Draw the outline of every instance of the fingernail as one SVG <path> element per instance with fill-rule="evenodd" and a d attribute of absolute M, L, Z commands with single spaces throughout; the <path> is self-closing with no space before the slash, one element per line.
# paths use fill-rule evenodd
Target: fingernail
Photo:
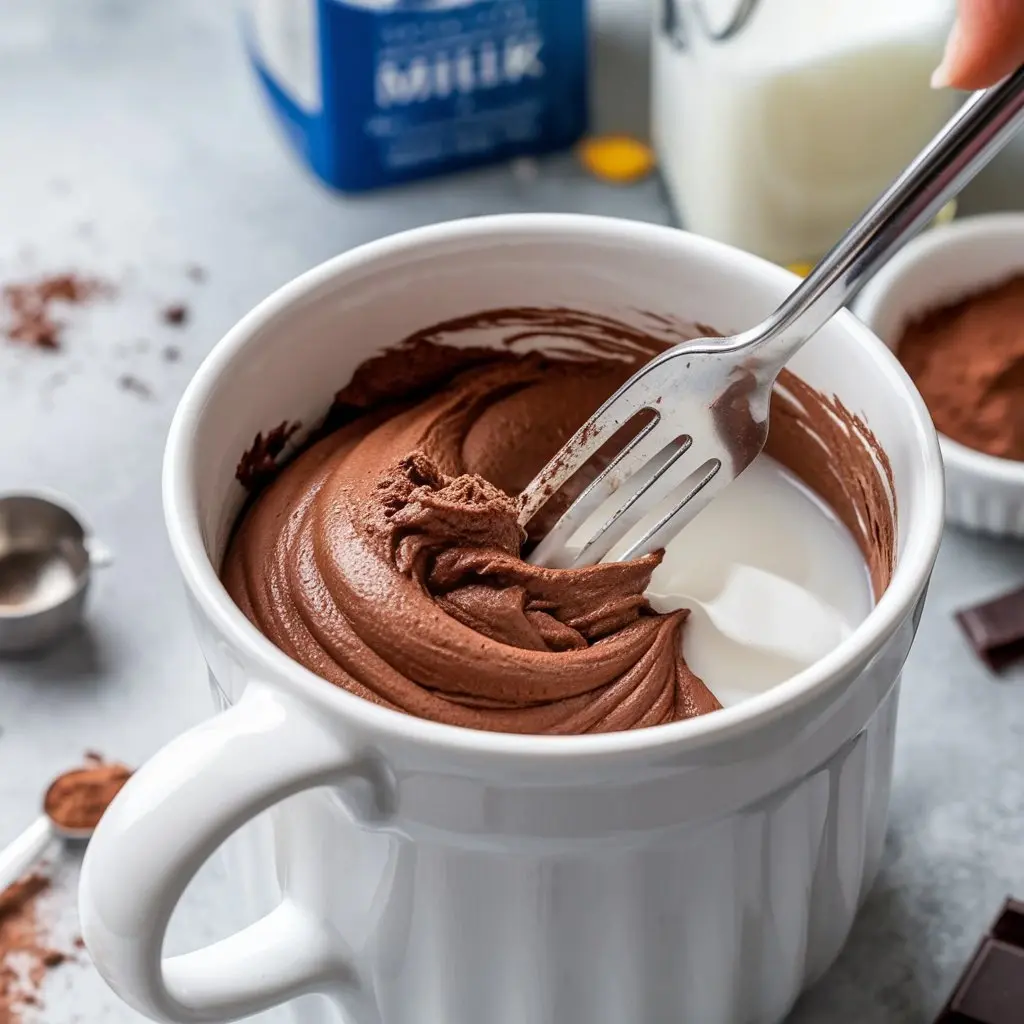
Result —
<path fill-rule="evenodd" d="M 954 22 L 949 34 L 942 58 L 939 65 L 932 74 L 930 84 L 933 89 L 942 89 L 950 86 L 950 72 L 961 46 L 962 37 L 961 22 L 958 16 Z"/>

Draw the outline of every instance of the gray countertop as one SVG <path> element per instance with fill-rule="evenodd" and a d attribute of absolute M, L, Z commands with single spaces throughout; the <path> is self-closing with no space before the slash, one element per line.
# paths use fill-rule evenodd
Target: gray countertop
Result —
<path fill-rule="evenodd" d="M 211 710 L 205 678 L 164 531 L 158 491 L 162 445 L 175 404 L 193 369 L 225 330 L 256 301 L 300 271 L 358 243 L 429 221 L 496 211 L 571 210 L 666 222 L 671 219 L 655 180 L 623 190 L 584 177 L 570 156 L 544 160 L 536 180 L 522 181 L 507 166 L 347 201 L 333 197 L 313 183 L 285 152 L 266 120 L 242 59 L 229 6 L 202 0 L 64 0 L 0 0 L 0 281 L 73 267 L 117 282 L 118 297 L 74 311 L 59 355 L 0 347 L 0 490 L 45 485 L 77 501 L 117 560 L 98 580 L 86 627 L 46 657 L 0 664 L 0 841 L 30 821 L 45 781 L 90 748 L 136 763 Z M 950 532 L 944 542 L 919 638 L 905 673 L 890 834 L 882 873 L 838 965 L 800 1004 L 791 1019 L 802 1024 L 924 1024 L 930 1020 L 1004 895 L 1024 891 L 1024 673 L 988 676 L 952 625 L 953 609 L 1024 580 L 1024 548 Z M 595 101 L 598 129 L 645 130 L 646 30 L 643 0 L 598 3 Z M 204 944 L 236 927 L 229 879 L 211 863 L 187 894 L 172 926 L 171 944 L 178 951 Z M 135 1020 L 85 963 L 53 971 L 44 992 L 47 1022 Z M 1019 150 L 1000 160 L 971 191 L 965 210 L 1024 204 Z M 47 906 L 59 944 L 73 936 L 77 860 L 71 855 L 54 866 L 56 889 Z M 192 316 L 183 328 L 162 324 L 159 310 L 172 301 L 186 301 Z M 149 399 L 118 386 L 131 373 L 152 390 Z M 193 263 L 208 271 L 202 284 L 186 274 Z M 180 346 L 181 361 L 167 362 L 162 349 Z"/>

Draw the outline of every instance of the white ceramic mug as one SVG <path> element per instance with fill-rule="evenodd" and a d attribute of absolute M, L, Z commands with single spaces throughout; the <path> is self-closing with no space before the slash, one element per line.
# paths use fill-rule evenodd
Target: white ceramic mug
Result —
<path fill-rule="evenodd" d="M 913 638 L 942 527 L 942 474 L 936 439 L 924 406 L 890 352 L 849 314 L 840 314 L 796 357 L 796 372 L 864 416 L 891 459 L 899 512 L 899 562 L 888 590 L 855 633 L 813 667 L 759 696 L 704 717 L 629 733 L 560 737 L 505 735 L 459 729 L 388 711 L 328 684 L 275 648 L 236 609 L 218 579 L 217 568 L 243 497 L 233 469 L 255 434 L 289 418 L 313 424 L 361 360 L 429 324 L 494 306 L 559 305 L 631 319 L 640 310 L 674 313 L 727 330 L 754 324 L 794 286 L 788 272 L 720 244 L 668 228 L 600 218 L 526 215 L 471 220 L 414 230 L 343 254 L 284 287 L 241 321 L 203 363 L 177 410 L 165 458 L 164 497 L 170 538 L 186 583 L 221 714 L 172 742 L 139 771 L 105 816 L 88 850 L 81 883 L 81 930 L 98 969 L 127 1001 L 152 1018 L 181 1023 L 235 1018 L 314 992 L 328 997 L 294 1002 L 295 1020 L 385 1024 L 771 1024 L 838 954 L 879 861 L 888 806 L 899 673 Z M 247 930 L 190 955 L 161 959 L 168 916 L 197 867 L 246 822 L 251 833 L 243 867 L 265 878 L 254 902 L 268 913 Z"/>

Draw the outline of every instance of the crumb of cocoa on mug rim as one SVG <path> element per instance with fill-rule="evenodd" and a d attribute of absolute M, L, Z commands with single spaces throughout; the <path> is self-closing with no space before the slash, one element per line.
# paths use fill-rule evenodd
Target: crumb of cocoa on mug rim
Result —
<path fill-rule="evenodd" d="M 255 493 L 273 479 L 281 467 L 277 460 L 290 440 L 301 428 L 301 423 L 297 421 L 293 422 L 284 421 L 266 432 L 257 433 L 250 448 L 243 453 L 236 469 L 236 478 L 250 494 Z"/>

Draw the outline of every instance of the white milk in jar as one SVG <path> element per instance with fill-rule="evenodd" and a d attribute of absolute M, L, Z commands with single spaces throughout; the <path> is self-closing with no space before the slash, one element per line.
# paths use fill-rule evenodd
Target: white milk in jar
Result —
<path fill-rule="evenodd" d="M 782 263 L 812 260 L 823 254 L 951 115 L 957 100 L 948 92 L 930 89 L 930 74 L 939 62 L 952 13 L 952 0 L 659 0 L 654 46 L 653 133 L 666 186 L 685 227 Z"/>

